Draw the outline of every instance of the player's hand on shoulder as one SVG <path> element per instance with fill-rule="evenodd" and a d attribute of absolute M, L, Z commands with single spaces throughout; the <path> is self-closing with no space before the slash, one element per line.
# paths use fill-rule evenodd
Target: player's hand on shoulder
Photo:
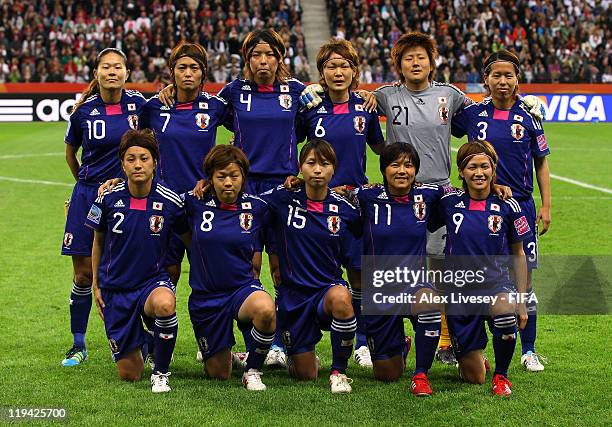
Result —
<path fill-rule="evenodd" d="M 162 104 L 167 107 L 171 107 L 174 103 L 174 85 L 170 84 L 163 88 L 159 93 L 159 99 Z"/>
<path fill-rule="evenodd" d="M 544 104 L 541 99 L 536 96 L 532 95 L 528 95 L 521 98 L 522 102 L 528 109 L 530 114 L 536 118 L 541 121 L 545 121 L 546 112 L 544 106 Z"/>
<path fill-rule="evenodd" d="M 343 185 L 335 187 L 331 190 L 338 194 L 348 199 L 350 194 L 349 193 L 349 189 L 346 185 Z"/>
<path fill-rule="evenodd" d="M 286 179 L 283 185 L 285 189 L 291 191 L 300 188 L 304 181 L 301 178 L 291 175 L 286 178 Z"/>
<path fill-rule="evenodd" d="M 302 92 L 299 98 L 299 105 L 300 109 L 311 109 L 319 105 L 322 101 L 322 99 L 319 95 L 319 93 L 324 93 L 324 88 L 319 84 L 311 84 L 306 87 Z"/>
<path fill-rule="evenodd" d="M 199 200 L 203 200 L 204 194 L 208 191 L 210 187 L 210 183 L 203 179 L 200 179 L 196 184 L 192 191 L 193 195 Z"/>
<path fill-rule="evenodd" d="M 497 184 L 493 184 L 493 190 L 495 194 L 496 194 L 504 200 L 507 200 L 512 197 L 512 190 L 507 186 Z"/>
<path fill-rule="evenodd" d="M 377 106 L 377 100 L 375 95 L 371 92 L 364 90 L 360 90 L 356 92 L 360 97 L 364 99 L 364 101 L 363 105 L 364 109 L 370 113 L 372 113 L 376 110 Z"/>
<path fill-rule="evenodd" d="M 98 196 L 102 196 L 106 190 L 109 193 L 118 185 L 123 182 L 123 179 L 119 178 L 114 178 L 106 181 L 102 184 L 100 186 L 98 189 Z"/>

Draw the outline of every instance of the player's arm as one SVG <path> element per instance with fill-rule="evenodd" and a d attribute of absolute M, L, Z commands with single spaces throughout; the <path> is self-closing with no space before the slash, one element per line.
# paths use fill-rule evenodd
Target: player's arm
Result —
<path fill-rule="evenodd" d="M 72 145 L 66 142 L 65 147 L 65 153 L 66 161 L 71 172 L 76 181 L 78 178 L 78 174 L 80 165 L 78 160 L 77 155 L 79 148 Z"/>
<path fill-rule="evenodd" d="M 534 162 L 536 174 L 536 177 L 541 196 L 542 205 L 540 209 L 535 223 L 538 224 L 542 221 L 542 226 L 539 235 L 545 234 L 549 228 L 551 220 L 551 211 L 550 213 L 551 203 L 550 174 L 547 159 L 544 155 L 541 157 L 534 157 Z"/>
<path fill-rule="evenodd" d="M 377 114 L 373 114 L 369 123 L 368 129 L 366 137 L 366 141 L 374 153 L 378 155 L 382 152 L 385 146 L 385 141 Z"/>
<path fill-rule="evenodd" d="M 174 84 L 170 84 L 166 86 L 159 92 L 159 99 L 162 104 L 167 107 L 171 107 L 174 103 L 175 102 L 174 98 L 175 94 Z"/>
<path fill-rule="evenodd" d="M 523 296 L 526 294 L 528 273 L 527 272 L 527 266 L 526 257 L 523 248 L 523 241 L 518 241 L 511 244 L 513 266 L 517 288 L 519 295 Z M 522 301 L 517 304 L 517 310 L 519 318 L 519 329 L 524 330 L 528 317 L 526 309 L 526 303 Z"/>
<path fill-rule="evenodd" d="M 94 299 L 97 307 L 98 313 L 104 322 L 103 308 L 105 308 L 105 304 L 102 297 L 101 291 L 98 284 L 98 274 L 100 262 L 104 247 L 105 233 L 100 231 L 94 230 L 94 237 L 92 249 L 92 274 L 93 272 L 92 288 L 94 295 Z"/>

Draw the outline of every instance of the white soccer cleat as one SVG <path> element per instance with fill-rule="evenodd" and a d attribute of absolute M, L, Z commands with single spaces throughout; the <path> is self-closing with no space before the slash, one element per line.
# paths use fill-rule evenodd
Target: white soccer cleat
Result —
<path fill-rule="evenodd" d="M 233 352 L 231 353 L 232 363 L 232 367 L 235 369 L 244 369 L 246 366 L 246 362 L 248 358 L 249 353 L 247 352 Z"/>
<path fill-rule="evenodd" d="M 544 365 L 540 361 L 537 353 L 529 351 L 521 356 L 521 363 L 527 371 L 532 372 L 540 372 L 544 370 Z"/>
<path fill-rule="evenodd" d="M 329 376 L 329 382 L 331 389 L 332 394 L 338 394 L 351 393 L 352 391 L 351 382 L 352 384 L 353 380 L 345 375 L 335 371 Z"/>
<path fill-rule="evenodd" d="M 276 348 L 269 351 L 264 362 L 264 366 L 268 367 L 272 367 L 287 368 L 287 359 L 286 354 L 281 350 Z"/>
<path fill-rule="evenodd" d="M 252 368 L 247 371 L 243 373 L 242 382 L 245 388 L 249 391 L 265 391 L 267 387 L 262 381 L 261 378 L 262 372 Z"/>
<path fill-rule="evenodd" d="M 360 367 L 372 368 L 373 365 L 370 352 L 368 346 L 362 346 L 355 350 L 354 358 Z"/>
<path fill-rule="evenodd" d="M 151 374 L 151 388 L 153 393 L 164 393 L 172 391 L 169 385 L 169 378 L 168 378 L 171 374 L 170 372 L 164 373 L 155 372 Z"/>
<path fill-rule="evenodd" d="M 202 352 L 198 350 L 196 354 L 196 360 L 201 363 L 205 362 L 204 361 L 203 357 Z"/>

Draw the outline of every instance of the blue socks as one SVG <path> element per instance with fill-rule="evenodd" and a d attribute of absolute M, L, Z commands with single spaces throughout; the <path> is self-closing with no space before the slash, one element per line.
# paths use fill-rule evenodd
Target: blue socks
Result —
<path fill-rule="evenodd" d="M 535 300 L 531 302 L 529 301 L 533 296 L 533 290 L 529 289 L 527 292 L 528 296 L 527 297 L 528 299 L 526 305 L 528 317 L 527 323 L 524 329 L 520 331 L 521 344 L 522 350 L 522 354 L 526 354 L 528 351 L 535 352 L 536 331 L 537 317 L 537 312 Z"/>
<path fill-rule="evenodd" d="M 159 317 L 155 318 L 154 335 L 155 371 L 162 373 L 167 373 L 176 341 L 178 326 L 178 320 L 175 312 L 171 316 Z"/>
<path fill-rule="evenodd" d="M 351 289 L 352 299 L 352 304 L 356 319 L 357 319 L 357 325 L 355 345 L 355 349 L 365 346 L 367 347 L 367 342 L 366 338 L 364 322 L 363 317 L 361 313 L 362 309 L 362 291 L 357 289 Z"/>
<path fill-rule="evenodd" d="M 353 347 L 353 342 L 357 326 L 357 322 L 355 316 L 348 319 L 338 319 L 334 317 L 332 321 L 330 333 L 332 349 L 332 362 L 331 371 L 337 371 L 343 374 L 346 372 L 348 361 L 352 353 Z"/>
<path fill-rule="evenodd" d="M 507 377 L 507 373 L 512 359 L 516 344 L 516 333 L 517 327 L 515 313 L 507 313 L 493 317 L 493 345 L 495 357 L 495 370 L 494 374 L 499 374 Z"/>
<path fill-rule="evenodd" d="M 424 312 L 417 315 L 417 320 L 414 324 L 415 330 L 415 341 L 416 363 L 414 374 L 422 373 L 427 374 L 432 365 L 440 337 L 441 325 L 441 311 Z"/>
<path fill-rule="evenodd" d="M 249 354 L 246 362 L 245 371 L 252 369 L 261 370 L 271 345 L 275 336 L 275 332 L 268 333 L 257 330 L 255 326 L 252 326 L 250 333 L 252 340 L 252 346 L 249 350 Z"/>
<path fill-rule="evenodd" d="M 73 282 L 72 290 L 70 296 L 70 319 L 71 331 L 73 335 L 73 345 L 85 349 L 85 333 L 86 333 L 89 316 L 92 305 L 92 290 L 91 286 L 85 287 L 81 287 Z"/>

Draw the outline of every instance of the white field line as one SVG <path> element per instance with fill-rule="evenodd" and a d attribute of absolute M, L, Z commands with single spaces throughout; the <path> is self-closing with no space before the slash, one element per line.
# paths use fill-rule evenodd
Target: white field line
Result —
<path fill-rule="evenodd" d="M 72 187 L 76 184 L 72 183 L 57 182 L 53 181 L 39 180 L 23 179 L 11 177 L 0 176 L 0 181 L 6 181 L 20 183 L 31 184 L 46 185 L 57 186 Z"/>
<path fill-rule="evenodd" d="M 27 158 L 34 157 L 46 157 L 63 156 L 66 154 L 63 152 L 54 152 L 50 153 L 42 153 L 24 154 L 20 154 L 4 155 L 0 156 L 0 160 L 13 159 Z"/>

